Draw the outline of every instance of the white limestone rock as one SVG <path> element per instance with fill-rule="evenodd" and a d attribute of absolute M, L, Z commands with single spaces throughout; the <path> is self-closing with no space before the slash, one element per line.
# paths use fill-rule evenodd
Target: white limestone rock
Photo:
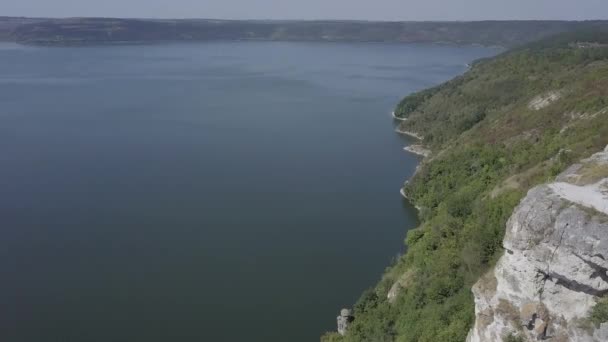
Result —
<path fill-rule="evenodd" d="M 503 245 L 506 251 L 493 270 L 478 281 L 473 288 L 476 308 L 476 322 L 468 337 L 469 342 L 503 341 L 510 334 L 532 341 L 543 339 L 559 342 L 564 341 L 587 341 L 591 342 L 608 341 L 608 323 L 597 328 L 590 324 L 585 324 L 585 320 L 600 296 L 608 294 L 608 199 L 605 186 L 608 182 L 605 178 L 590 184 L 576 185 L 567 182 L 579 179 L 591 168 L 608 160 L 608 149 L 570 168 L 558 177 L 558 182 L 536 187 L 529 191 L 508 221 Z"/>
<path fill-rule="evenodd" d="M 539 110 L 544 108 L 548 106 L 552 103 L 558 100 L 562 97 L 562 92 L 558 91 L 551 91 L 547 93 L 537 96 L 529 103 L 528 107 L 533 110 Z"/>

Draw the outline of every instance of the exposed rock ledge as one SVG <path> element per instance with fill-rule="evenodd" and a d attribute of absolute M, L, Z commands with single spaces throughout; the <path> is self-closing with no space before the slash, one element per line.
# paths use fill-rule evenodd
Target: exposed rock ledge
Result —
<path fill-rule="evenodd" d="M 608 149 L 570 168 L 558 177 L 557 182 L 532 188 L 509 219 L 503 244 L 506 251 L 494 269 L 477 282 L 474 287 L 476 322 L 466 341 L 473 342 L 503 341 L 509 335 L 518 336 L 528 341 L 545 340 L 560 342 L 571 341 L 597 342 L 608 341 L 608 322 L 597 327 L 585 321 L 600 296 L 608 295 L 608 173 Z"/>
<path fill-rule="evenodd" d="M 528 106 L 530 109 L 535 110 L 539 110 L 544 108 L 548 106 L 562 97 L 562 93 L 559 91 L 552 91 L 545 94 L 541 95 L 540 95 L 531 100 L 531 101 Z"/>
<path fill-rule="evenodd" d="M 426 157 L 430 156 L 431 152 L 430 150 L 426 148 L 422 145 L 416 144 L 415 144 L 404 147 L 404 150 L 414 154 Z"/>
<path fill-rule="evenodd" d="M 409 119 L 405 117 L 400 117 L 396 115 L 395 111 L 394 110 L 391 114 L 393 118 L 394 119 L 400 121 L 406 121 Z"/>
<path fill-rule="evenodd" d="M 395 131 L 395 132 L 413 137 L 419 140 L 423 140 L 425 138 L 419 134 L 415 132 L 403 130 L 401 127 L 398 127 Z"/>

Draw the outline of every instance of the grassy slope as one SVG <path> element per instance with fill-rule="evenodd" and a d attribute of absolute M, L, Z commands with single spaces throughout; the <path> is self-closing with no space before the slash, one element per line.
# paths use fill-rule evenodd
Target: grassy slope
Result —
<path fill-rule="evenodd" d="M 582 49 L 569 46 L 573 41 L 591 41 L 608 42 L 608 33 L 588 31 L 567 34 L 508 52 L 491 59 L 479 61 L 464 75 L 437 87 L 406 97 L 397 107 L 396 114 L 409 119 L 401 124 L 403 129 L 417 132 L 425 137 L 423 142 L 435 152 L 424 164 L 405 188 L 405 192 L 421 210 L 422 225 L 409 233 L 406 240 L 408 252 L 389 268 L 377 286 L 363 294 L 355 307 L 356 319 L 345 339 L 330 333 L 321 339 L 329 341 L 464 341 L 474 318 L 474 305 L 470 289 L 480 276 L 489 269 L 502 253 L 501 246 L 505 224 L 513 209 L 528 189 L 553 177 L 574 161 L 603 149 L 608 143 L 608 47 Z M 536 96 L 552 92 L 560 93 L 561 98 L 538 110 L 528 107 Z M 404 286 L 392 305 L 385 300 L 389 289 L 399 278 Z"/>

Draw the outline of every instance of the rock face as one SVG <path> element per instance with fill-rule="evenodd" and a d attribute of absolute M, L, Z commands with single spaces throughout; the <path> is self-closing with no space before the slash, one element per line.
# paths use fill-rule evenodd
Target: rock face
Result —
<path fill-rule="evenodd" d="M 552 91 L 545 94 L 536 97 L 529 103 L 528 107 L 533 110 L 539 110 L 544 108 L 548 106 L 552 103 L 560 99 L 562 95 L 560 91 Z"/>
<path fill-rule="evenodd" d="M 415 276 L 415 270 L 408 270 L 392 285 L 387 295 L 387 299 L 390 304 L 394 303 L 401 289 L 406 288 L 411 284 L 413 279 Z"/>
<path fill-rule="evenodd" d="M 608 172 L 608 149 L 571 167 L 557 178 L 556 182 L 532 188 L 508 221 L 504 243 L 505 253 L 494 268 L 474 285 L 476 322 L 468 337 L 468 342 L 504 341 L 509 336 L 519 336 L 525 341 L 545 340 L 554 341 L 608 341 L 608 322 L 596 327 L 586 319 L 600 296 L 608 295 Z"/>
<path fill-rule="evenodd" d="M 404 150 L 414 154 L 419 155 L 424 157 L 428 157 L 431 155 L 431 151 L 423 146 L 423 145 L 418 144 L 414 144 L 405 147 Z"/>
<path fill-rule="evenodd" d="M 345 335 L 349 325 L 353 320 L 355 318 L 353 318 L 351 310 L 347 309 L 342 309 L 339 316 L 337 318 L 337 330 L 339 334 L 343 336 Z"/>

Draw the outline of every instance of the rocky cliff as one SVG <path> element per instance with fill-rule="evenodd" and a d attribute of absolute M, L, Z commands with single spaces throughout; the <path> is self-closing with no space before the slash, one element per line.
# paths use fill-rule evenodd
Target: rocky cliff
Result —
<path fill-rule="evenodd" d="M 603 152 L 598 153 L 574 165 L 558 176 L 554 182 L 532 188 L 515 210 L 508 222 L 503 244 L 505 252 L 493 270 L 476 283 L 474 287 L 476 322 L 468 337 L 469 342 L 542 340 L 559 341 L 608 341 L 608 323 L 594 325 L 588 317 L 600 298 L 608 294 L 608 148 Z"/>

